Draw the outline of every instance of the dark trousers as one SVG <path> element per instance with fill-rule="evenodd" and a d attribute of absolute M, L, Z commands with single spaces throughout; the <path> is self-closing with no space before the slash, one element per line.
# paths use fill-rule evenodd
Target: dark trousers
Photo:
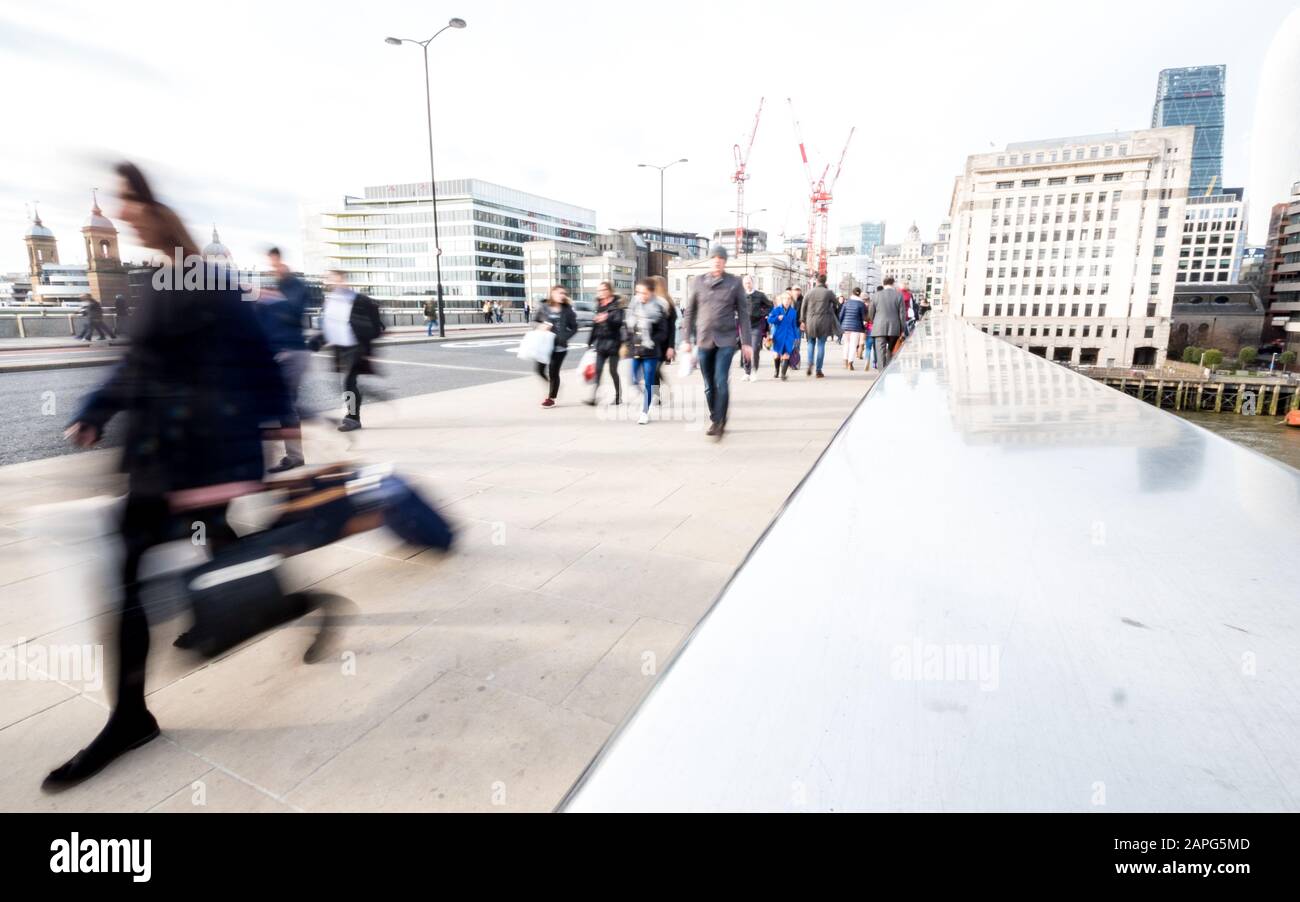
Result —
<path fill-rule="evenodd" d="M 621 399 L 621 383 L 618 371 L 619 355 L 617 351 L 609 353 L 598 351 L 595 372 L 595 388 L 598 392 L 604 369 L 607 364 L 614 387 L 616 403 Z"/>
<path fill-rule="evenodd" d="M 106 340 L 115 337 L 107 327 L 103 320 L 92 320 L 88 319 L 81 333 L 78 337 L 79 340 L 92 340 L 96 333 L 101 338 Z"/>
<path fill-rule="evenodd" d="M 120 525 L 120 534 L 124 547 L 121 575 L 122 597 L 118 636 L 117 694 L 114 709 L 125 709 L 128 714 L 145 710 L 145 688 L 146 662 L 150 644 L 148 617 L 141 599 L 141 584 L 139 580 L 139 565 L 145 553 L 151 548 L 190 534 L 194 522 L 203 522 L 207 546 L 214 551 L 238 539 L 226 521 L 225 506 L 181 513 L 171 513 L 165 497 L 131 494 L 127 498 Z"/>
<path fill-rule="evenodd" d="M 337 355 L 337 368 L 344 374 L 343 397 L 346 411 L 345 418 L 359 421 L 363 397 L 359 384 L 359 378 L 365 363 L 365 356 L 359 347 L 338 348 Z"/>
<path fill-rule="evenodd" d="M 874 342 L 874 347 L 878 362 L 878 368 L 882 370 L 885 369 L 891 360 L 893 344 L 898 340 L 898 336 L 878 336 Z"/>
<path fill-rule="evenodd" d="M 752 327 L 752 361 L 744 361 L 742 355 L 742 365 L 746 374 L 749 375 L 757 372 L 760 364 L 761 352 L 763 348 L 763 340 L 766 333 L 765 323 L 764 325 Z"/>
<path fill-rule="evenodd" d="M 536 365 L 538 375 L 549 380 L 549 391 L 548 398 L 554 400 L 558 395 L 562 365 L 567 353 L 567 348 L 553 351 L 549 365 L 539 363 Z M 599 366 L 597 372 L 599 373 Z"/>
<path fill-rule="evenodd" d="M 736 351 L 736 347 L 715 347 L 698 350 L 698 360 L 705 387 L 706 401 L 709 409 L 711 422 L 726 425 L 729 405 L 729 383 L 730 367 Z"/>

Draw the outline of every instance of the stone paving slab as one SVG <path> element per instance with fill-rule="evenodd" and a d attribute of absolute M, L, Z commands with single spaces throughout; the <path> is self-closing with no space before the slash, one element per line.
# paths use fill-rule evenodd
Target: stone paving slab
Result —
<path fill-rule="evenodd" d="M 307 429 L 308 459 L 391 462 L 458 526 L 458 546 L 451 555 L 412 548 L 382 529 L 288 561 L 285 582 L 346 598 L 326 661 L 307 666 L 301 658 L 320 625 L 315 614 L 205 663 L 170 646 L 185 622 L 179 610 L 156 610 L 148 688 L 164 736 L 77 789 L 52 797 L 39 793 L 40 777 L 91 738 L 105 715 L 108 690 L 93 674 L 0 681 L 0 810 L 257 811 L 544 811 L 555 805 L 614 728 L 647 690 L 870 384 L 870 377 L 829 368 L 826 380 L 732 382 L 732 426 L 721 444 L 703 437 L 699 377 L 669 384 L 668 402 L 648 427 L 635 424 L 636 407 L 582 406 L 586 392 L 569 369 L 557 409 L 540 409 L 541 383 L 530 377 L 366 406 L 366 429 L 345 436 L 318 422 Z M 112 497 L 122 491 L 112 452 L 92 452 L 0 468 L 0 651 L 15 652 L 20 642 L 45 648 L 112 648 Z M 266 519 L 266 503 L 250 498 L 232 509 L 232 523 L 245 532 Z M 159 570 L 187 559 L 184 546 L 167 546 L 152 564 Z"/>

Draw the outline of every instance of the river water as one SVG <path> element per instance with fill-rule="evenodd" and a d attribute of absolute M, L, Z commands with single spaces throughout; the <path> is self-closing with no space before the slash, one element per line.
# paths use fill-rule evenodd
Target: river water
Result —
<path fill-rule="evenodd" d="M 1181 417 L 1233 441 L 1300 469 L 1300 429 L 1279 424 L 1283 417 L 1257 416 L 1244 416 L 1233 413 L 1191 412 L 1184 411 L 1176 414 Z"/>

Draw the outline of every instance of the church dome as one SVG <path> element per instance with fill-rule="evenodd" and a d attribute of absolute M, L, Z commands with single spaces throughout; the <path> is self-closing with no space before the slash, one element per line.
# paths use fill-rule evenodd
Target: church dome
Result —
<path fill-rule="evenodd" d="M 108 218 L 104 216 L 97 202 L 97 196 L 96 192 L 92 191 L 92 209 L 90 214 L 83 226 L 83 229 L 96 229 L 116 232 L 114 225 Z"/>
<path fill-rule="evenodd" d="M 203 248 L 202 255 L 204 258 L 224 260 L 229 260 L 231 256 L 230 252 L 226 246 L 220 242 L 218 231 L 214 224 L 211 242 Z"/>
<path fill-rule="evenodd" d="M 49 229 L 43 225 L 38 212 L 36 212 L 34 218 L 30 224 L 25 234 L 25 238 L 55 238 L 54 233 Z"/>

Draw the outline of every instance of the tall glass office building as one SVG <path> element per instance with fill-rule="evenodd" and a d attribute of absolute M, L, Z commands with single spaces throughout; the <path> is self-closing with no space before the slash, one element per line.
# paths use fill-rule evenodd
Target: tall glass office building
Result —
<path fill-rule="evenodd" d="M 840 230 L 840 238 L 837 247 L 844 248 L 853 248 L 853 254 L 871 256 L 877 246 L 885 244 L 885 221 L 865 221 L 844 226 Z"/>
<path fill-rule="evenodd" d="M 509 306 L 522 306 L 526 291 L 524 244 L 551 238 L 591 246 L 596 232 L 595 211 L 477 180 L 463 179 L 437 183 L 443 293 L 448 308 L 474 308 L 485 300 L 500 301 Z M 319 233 L 306 238 L 320 243 L 324 268 L 344 270 L 350 285 L 388 307 L 419 307 L 436 293 L 436 283 L 431 199 L 428 182 L 366 187 L 363 197 L 345 197 L 341 208 L 321 210 L 309 228 Z"/>
<path fill-rule="evenodd" d="M 1220 193 L 1223 185 L 1223 133 L 1225 118 L 1225 97 L 1226 65 L 1166 69 L 1160 71 L 1151 127 L 1192 125 L 1196 127 L 1189 192 L 1192 196 L 1203 195 L 1213 187 L 1213 193 Z"/>

